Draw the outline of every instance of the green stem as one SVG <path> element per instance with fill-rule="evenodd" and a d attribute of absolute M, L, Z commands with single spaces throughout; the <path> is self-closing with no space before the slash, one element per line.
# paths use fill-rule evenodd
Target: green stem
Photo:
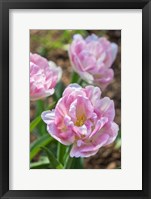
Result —
<path fill-rule="evenodd" d="M 64 168 L 67 169 L 71 168 L 72 163 L 74 158 L 71 158 L 70 155 L 71 146 L 69 146 L 67 152 L 67 157 L 66 155 L 65 161 Z"/>
<path fill-rule="evenodd" d="M 58 142 L 57 151 L 57 158 L 60 162 L 60 152 L 61 148 L 60 150 L 61 146 L 60 142 Z"/>
<path fill-rule="evenodd" d="M 80 78 L 79 79 L 77 83 L 80 85 L 82 85 L 83 80 Z"/>
<path fill-rule="evenodd" d="M 68 155 L 68 156 L 65 163 L 64 168 L 66 169 L 70 169 L 72 165 L 73 160 L 74 159 L 69 156 L 71 155 Z"/>
<path fill-rule="evenodd" d="M 66 153 L 66 146 L 61 144 L 62 143 L 58 142 L 57 153 L 57 157 L 58 161 L 62 163 L 63 164 L 64 160 L 63 162 L 64 158 L 64 157 Z"/>
<path fill-rule="evenodd" d="M 44 147 L 41 147 L 46 153 L 48 157 L 50 163 L 50 167 L 53 168 L 59 169 L 63 169 L 63 165 L 57 160 L 53 153 L 54 152 L 51 152 L 48 148 Z"/>
<path fill-rule="evenodd" d="M 71 148 L 71 146 L 67 147 L 66 148 L 64 158 L 64 162 L 65 162 L 70 152 Z"/>

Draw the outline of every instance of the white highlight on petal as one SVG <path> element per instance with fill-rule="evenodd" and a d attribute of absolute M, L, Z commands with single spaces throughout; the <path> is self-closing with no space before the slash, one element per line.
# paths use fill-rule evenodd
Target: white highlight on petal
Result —
<path fill-rule="evenodd" d="M 41 115 L 41 117 L 45 123 L 49 125 L 55 118 L 55 111 L 53 110 L 49 111 L 44 111 Z"/>

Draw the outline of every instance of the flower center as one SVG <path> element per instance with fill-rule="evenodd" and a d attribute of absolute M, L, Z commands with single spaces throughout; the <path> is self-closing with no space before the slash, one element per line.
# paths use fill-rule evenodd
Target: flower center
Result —
<path fill-rule="evenodd" d="M 83 115 L 78 118 L 77 119 L 75 123 L 76 126 L 82 126 L 84 124 L 85 120 L 86 119 L 84 115 Z"/>

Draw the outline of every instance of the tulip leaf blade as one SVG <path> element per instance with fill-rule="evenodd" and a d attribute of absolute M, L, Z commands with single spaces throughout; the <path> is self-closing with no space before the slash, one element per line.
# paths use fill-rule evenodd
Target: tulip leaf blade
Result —
<path fill-rule="evenodd" d="M 71 83 L 77 83 L 78 82 L 80 77 L 79 76 L 76 72 L 72 71 L 74 72 L 72 72 Z"/>
<path fill-rule="evenodd" d="M 44 150 L 47 155 L 49 160 L 50 166 L 51 167 L 57 169 L 63 169 L 63 165 L 58 161 L 54 155 L 49 149 L 45 147 L 41 147 L 43 150 L 43 152 Z"/>
<path fill-rule="evenodd" d="M 49 168 L 49 161 L 47 157 L 45 157 L 41 158 L 38 162 L 34 162 L 30 163 L 30 169 L 42 169 Z"/>
<path fill-rule="evenodd" d="M 42 120 L 41 115 L 37 116 L 32 122 L 31 120 L 30 127 L 30 132 L 32 133 L 34 129 Z M 53 102 L 53 103 L 49 105 L 47 109 L 51 110 L 54 106 L 56 103 L 57 102 Z M 41 113 L 42 113 L 42 112 L 41 111 Z"/>
<path fill-rule="evenodd" d="M 45 134 L 47 135 L 44 135 L 39 138 L 32 143 L 31 142 L 30 149 L 30 160 L 31 160 L 41 151 L 41 147 L 45 146 L 52 142 L 53 140 L 53 139 L 49 134 Z"/>
<path fill-rule="evenodd" d="M 58 82 L 55 88 L 55 93 L 54 93 L 56 101 L 58 101 L 60 99 L 65 88 L 65 86 L 63 82 L 61 81 L 59 82 Z"/>
<path fill-rule="evenodd" d="M 39 116 L 35 118 L 30 124 L 30 132 L 32 132 L 35 127 L 39 124 L 42 119 L 41 120 L 41 116 Z"/>

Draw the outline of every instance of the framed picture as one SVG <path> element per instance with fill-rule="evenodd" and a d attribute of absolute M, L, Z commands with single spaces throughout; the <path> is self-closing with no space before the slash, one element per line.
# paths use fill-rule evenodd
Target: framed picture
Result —
<path fill-rule="evenodd" d="M 149 67 L 150 63 L 149 52 L 151 39 L 150 20 L 151 4 L 149 0 L 143 1 L 139 0 L 105 1 L 98 0 L 66 1 L 62 2 L 50 0 L 43 1 L 39 0 L 13 0 L 1 2 L 2 17 L 1 22 L 1 75 L 1 113 L 0 152 L 1 198 L 59 198 L 63 197 L 74 198 L 111 198 L 115 197 L 124 198 L 151 198 L 149 186 L 151 181 L 150 174 L 150 131 L 149 116 L 150 111 L 149 78 L 150 72 Z"/>

